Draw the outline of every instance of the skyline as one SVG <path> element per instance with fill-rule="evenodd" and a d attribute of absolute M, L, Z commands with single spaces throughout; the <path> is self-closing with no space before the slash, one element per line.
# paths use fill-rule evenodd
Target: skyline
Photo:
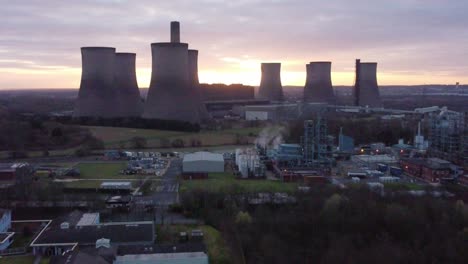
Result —
<path fill-rule="evenodd" d="M 199 49 L 199 69 L 200 83 L 241 83 L 256 86 L 260 85 L 260 63 L 265 62 L 282 62 L 282 85 L 304 86 L 306 73 L 305 65 L 311 61 L 332 61 L 332 80 L 334 85 L 353 85 L 355 59 L 378 62 L 378 80 L 380 85 L 442 84 L 468 83 L 468 64 L 464 59 L 468 53 L 462 46 L 468 39 L 468 19 L 464 14 L 468 4 L 461 1 L 453 1 L 449 4 L 434 0 L 380 1 L 357 0 L 352 3 L 342 0 L 329 3 L 302 0 L 288 1 L 239 1 L 235 3 L 213 0 L 193 2 L 184 0 L 168 2 L 108 0 L 69 2 L 52 0 L 48 1 L 23 1 L 19 3 L 2 3 L 1 16 L 5 18 L 4 27 L 0 28 L 0 89 L 33 88 L 78 88 L 81 74 L 81 61 L 80 46 L 115 46 L 119 52 L 137 52 L 137 75 L 139 88 L 149 87 L 151 74 L 151 43 L 169 41 L 169 21 L 176 20 L 181 22 L 181 41 L 190 43 L 190 48 Z"/>

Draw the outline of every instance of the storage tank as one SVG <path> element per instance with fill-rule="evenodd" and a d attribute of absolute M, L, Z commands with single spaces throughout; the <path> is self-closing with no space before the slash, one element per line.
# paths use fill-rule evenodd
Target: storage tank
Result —
<path fill-rule="evenodd" d="M 82 70 L 80 86 L 78 97 L 75 106 L 73 116 L 76 117 L 99 117 L 108 118 L 115 117 L 116 93 L 114 86 L 115 47 L 81 47 L 82 63 Z"/>

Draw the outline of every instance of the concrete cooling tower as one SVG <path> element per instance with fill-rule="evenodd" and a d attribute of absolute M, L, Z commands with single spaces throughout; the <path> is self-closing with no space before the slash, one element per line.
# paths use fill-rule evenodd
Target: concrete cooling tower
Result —
<path fill-rule="evenodd" d="M 117 104 L 114 108 L 118 117 L 138 117 L 142 114 L 143 108 L 140 93 L 137 82 L 135 65 L 136 53 L 116 53 L 114 73 L 115 73 L 115 88 L 117 100 Z"/>
<path fill-rule="evenodd" d="M 82 61 L 82 72 L 79 92 L 73 115 L 76 117 L 103 117 L 107 118 L 115 116 L 115 108 L 114 79 L 115 53 L 115 48 L 107 47 L 81 47 Z"/>
<path fill-rule="evenodd" d="M 304 88 L 304 102 L 322 102 L 331 104 L 335 103 L 335 97 L 332 85 L 331 76 L 331 62 L 312 62 L 308 65 L 306 65 L 307 74 L 305 87 Z"/>
<path fill-rule="evenodd" d="M 281 74 L 281 63 L 261 63 L 261 73 L 262 71 L 261 81 L 258 93 L 258 97 L 261 99 L 267 99 L 273 101 L 280 101 L 284 100 L 283 90 L 282 88 L 280 72 Z"/>
<path fill-rule="evenodd" d="M 356 101 L 359 106 L 366 106 L 378 108 L 383 106 L 381 101 L 380 96 L 377 80 L 377 63 L 362 63 L 358 61 L 356 64 L 356 82 L 355 91 Z"/>
<path fill-rule="evenodd" d="M 200 121 L 199 107 L 199 98 L 195 97 L 191 80 L 194 77 L 189 78 L 188 44 L 175 42 L 181 39 L 174 30 L 179 27 L 173 27 L 174 23 L 171 23 L 171 40 L 176 41 L 169 43 L 155 43 L 151 44 L 152 52 L 152 72 L 151 81 L 143 114 L 143 118 L 152 119 L 175 120 L 197 123 Z"/>
<path fill-rule="evenodd" d="M 198 98 L 199 110 L 200 118 L 205 120 L 209 118 L 209 116 L 208 112 L 204 103 L 204 100 L 202 94 L 201 88 L 199 84 L 198 69 L 198 50 L 188 50 L 189 80 L 192 86 L 192 89 L 194 93 L 194 98 Z"/>

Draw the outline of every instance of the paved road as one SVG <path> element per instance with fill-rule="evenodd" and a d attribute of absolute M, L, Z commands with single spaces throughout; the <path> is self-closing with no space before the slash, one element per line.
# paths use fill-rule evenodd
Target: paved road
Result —
<path fill-rule="evenodd" d="M 180 175 L 181 171 L 182 163 L 181 159 L 173 159 L 171 162 L 169 167 L 164 175 L 162 176 L 161 183 L 156 189 L 155 193 L 149 196 L 135 197 L 135 201 L 137 204 L 152 205 L 159 207 L 165 207 L 172 204 L 178 202 L 178 195 L 179 185 L 177 180 L 177 176 Z"/>

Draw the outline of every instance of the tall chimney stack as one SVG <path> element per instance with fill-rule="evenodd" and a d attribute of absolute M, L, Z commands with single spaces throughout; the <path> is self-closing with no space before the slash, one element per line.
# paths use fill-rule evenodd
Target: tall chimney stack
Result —
<path fill-rule="evenodd" d="M 174 43 L 180 43 L 180 23 L 177 21 L 172 21 L 170 25 L 171 25 L 171 42 Z"/>

